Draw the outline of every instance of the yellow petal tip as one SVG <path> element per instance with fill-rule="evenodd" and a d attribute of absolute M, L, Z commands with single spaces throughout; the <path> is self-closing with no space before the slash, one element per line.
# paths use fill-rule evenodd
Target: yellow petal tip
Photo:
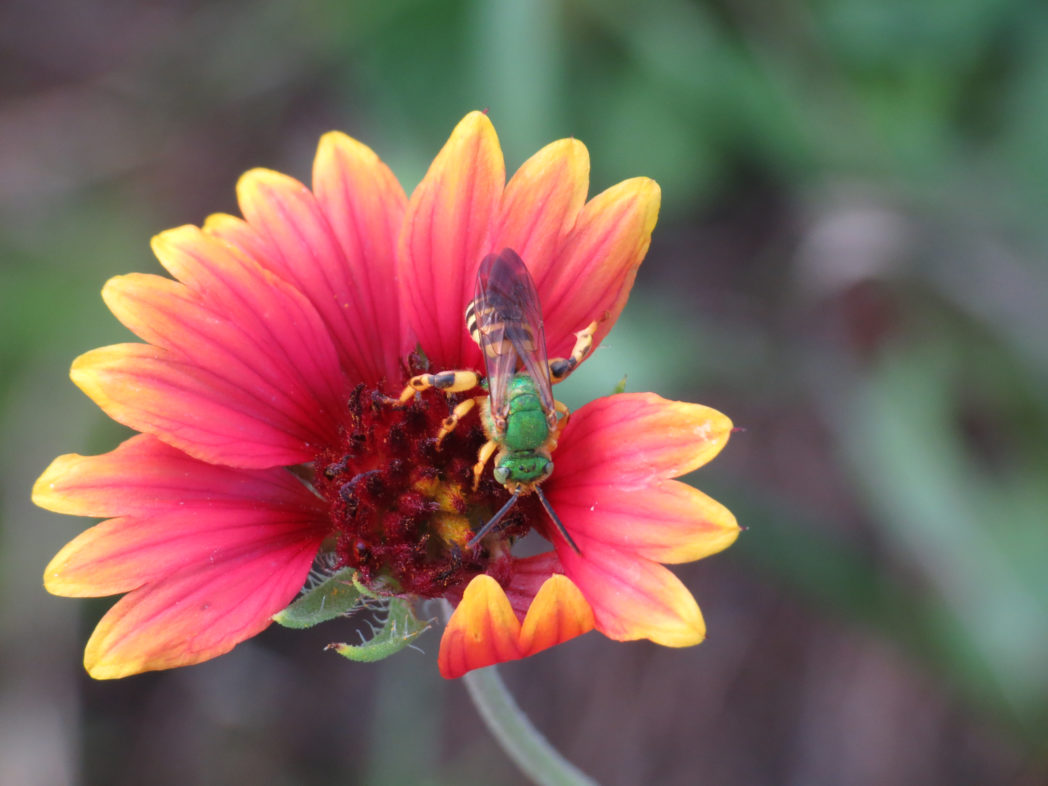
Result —
<path fill-rule="evenodd" d="M 681 648 L 699 645 L 706 638 L 706 628 L 704 620 L 697 606 L 695 606 L 694 613 L 683 617 L 678 625 L 672 627 L 666 626 L 655 631 L 650 635 L 650 640 L 659 645 L 676 648 Z"/>
<path fill-rule="evenodd" d="M 236 191 L 239 200 L 242 206 L 246 203 L 250 203 L 256 199 L 267 198 L 267 194 L 261 193 L 264 189 L 287 189 L 308 190 L 305 186 L 293 177 L 274 170 L 259 167 L 249 170 L 241 175 L 237 182 Z"/>

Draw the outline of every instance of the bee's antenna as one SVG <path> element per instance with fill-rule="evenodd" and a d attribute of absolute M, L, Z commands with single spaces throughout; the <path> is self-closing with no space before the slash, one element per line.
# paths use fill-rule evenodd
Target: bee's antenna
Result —
<path fill-rule="evenodd" d="M 517 501 L 520 495 L 519 491 L 510 496 L 510 498 L 496 514 L 478 531 L 474 535 L 467 544 L 467 548 L 473 548 L 482 538 L 485 535 L 498 524 L 511 509 Z"/>
<path fill-rule="evenodd" d="M 581 555 L 581 551 L 569 534 L 543 493 L 540 486 L 535 486 L 535 491 L 542 505 L 563 537 L 565 538 L 575 552 Z"/>

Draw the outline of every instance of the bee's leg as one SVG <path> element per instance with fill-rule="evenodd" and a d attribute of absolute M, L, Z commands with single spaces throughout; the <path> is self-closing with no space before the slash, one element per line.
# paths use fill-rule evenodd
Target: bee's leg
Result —
<path fill-rule="evenodd" d="M 570 412 L 566 405 L 559 401 L 555 400 L 553 408 L 546 413 L 547 417 L 547 421 L 553 441 L 554 448 L 558 438 L 570 415 Z"/>
<path fill-rule="evenodd" d="M 594 335 L 597 329 L 598 321 L 593 321 L 584 329 L 575 333 L 576 341 L 569 358 L 557 358 L 549 361 L 550 380 L 554 383 L 562 381 L 575 369 L 592 348 Z"/>
<path fill-rule="evenodd" d="M 474 478 L 473 487 L 474 491 L 477 489 L 480 479 L 491 456 L 499 449 L 498 443 L 493 440 L 490 440 L 483 445 L 478 453 L 478 460 L 473 469 Z"/>
<path fill-rule="evenodd" d="M 446 435 L 455 429 L 461 419 L 467 415 L 477 403 L 478 398 L 471 398 L 463 401 L 456 406 L 448 417 L 444 421 L 436 439 L 438 447 Z"/>
<path fill-rule="evenodd" d="M 412 377 L 398 398 L 399 404 L 406 404 L 415 394 L 432 388 L 436 388 L 448 393 L 464 392 L 476 388 L 480 383 L 480 374 L 470 370 L 459 370 L 457 371 L 445 371 L 434 374 L 423 374 Z"/>
<path fill-rule="evenodd" d="M 566 405 L 562 402 L 554 400 L 554 408 L 550 425 L 551 431 L 551 441 L 550 450 L 555 449 L 559 437 L 567 423 L 570 415 L 570 411 Z"/>

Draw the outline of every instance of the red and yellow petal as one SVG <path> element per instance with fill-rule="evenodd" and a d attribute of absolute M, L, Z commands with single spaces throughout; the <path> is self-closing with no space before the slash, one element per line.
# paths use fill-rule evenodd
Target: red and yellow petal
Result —
<path fill-rule="evenodd" d="M 159 276 L 135 274 L 110 279 L 102 293 L 112 312 L 126 325 L 181 367 L 197 368 L 254 393 L 259 402 L 253 414 L 261 421 L 270 421 L 275 413 L 296 425 L 292 431 L 307 440 L 318 441 L 335 435 L 339 420 L 339 403 L 344 400 L 342 379 L 334 349 L 322 333 L 305 333 L 306 317 L 295 319 L 294 301 L 275 298 L 264 304 L 262 313 L 275 316 L 268 325 L 255 325 L 202 303 L 186 286 Z M 258 289 L 246 288 L 245 292 L 258 293 Z"/>
<path fill-rule="evenodd" d="M 589 543 L 602 544 L 635 554 L 639 557 L 663 563 L 680 563 L 698 560 L 727 548 L 738 537 L 739 527 L 734 517 L 728 509 L 699 490 L 676 480 L 658 480 L 642 486 L 624 487 L 610 483 L 597 483 L 559 487 L 551 482 L 547 491 L 551 503 L 585 554 Z"/>
<path fill-rule="evenodd" d="M 320 318 L 305 297 L 286 282 L 193 226 L 158 234 L 152 243 L 159 259 L 179 281 L 146 275 L 114 277 L 102 292 L 115 315 L 152 345 L 122 345 L 89 352 L 73 364 L 72 379 L 112 417 L 141 431 L 154 434 L 199 458 L 234 465 L 259 467 L 308 460 L 313 451 L 309 447 L 331 439 L 339 424 L 344 382 L 335 349 Z"/>
<path fill-rule="evenodd" d="M 226 244 L 251 259 L 264 268 L 273 272 L 276 266 L 270 260 L 276 255 L 267 239 L 240 217 L 219 213 L 208 215 L 201 229 L 206 235 Z"/>
<path fill-rule="evenodd" d="M 608 334 L 623 308 L 633 285 L 637 271 L 648 249 L 660 206 L 661 194 L 658 184 L 647 178 L 635 178 L 618 184 L 597 195 L 583 207 L 574 225 L 557 252 L 554 266 L 543 277 L 539 289 L 543 302 L 546 335 L 550 357 L 565 356 L 571 351 L 575 331 L 580 330 L 594 320 L 601 320 L 595 336 L 594 347 Z"/>
<path fill-rule="evenodd" d="M 438 656 L 438 668 L 445 678 L 455 678 L 471 670 L 501 662 L 520 658 L 520 624 L 503 590 L 491 576 L 480 574 L 472 579 L 448 622 L 441 640 Z"/>
<path fill-rule="evenodd" d="M 110 519 L 86 530 L 60 550 L 44 570 L 44 586 L 51 594 L 69 597 L 100 597 L 127 592 L 209 561 L 215 555 L 250 544 L 258 548 L 279 551 L 291 540 L 298 544 L 310 543 L 315 554 L 323 539 L 323 533 L 317 537 L 317 520 L 300 513 L 248 507 L 215 512 L 172 510 L 142 518 L 133 516 Z"/>
<path fill-rule="evenodd" d="M 261 468 L 292 465 L 312 460 L 319 435 L 304 433 L 294 419 L 276 409 L 270 409 L 256 391 L 241 387 L 234 381 L 179 361 L 165 350 L 144 344 L 123 344 L 96 349 L 77 357 L 71 368 L 70 378 L 111 418 L 136 430 L 156 435 L 168 443 L 201 460 L 248 468 Z"/>
<path fill-rule="evenodd" d="M 344 385 L 336 349 L 330 332 L 314 306 L 301 291 L 264 268 L 250 258 L 191 225 L 158 234 L 152 241 L 153 250 L 166 269 L 192 291 L 194 297 L 209 314 L 211 320 L 199 326 L 203 337 L 190 341 L 169 335 L 165 346 L 180 347 L 185 358 L 196 359 L 202 352 L 199 344 L 209 330 L 232 342 L 257 373 L 263 373 L 258 367 L 271 367 L 281 385 L 295 385 L 302 389 L 299 395 L 313 397 L 308 406 L 328 408 L 342 405 Z M 142 329 L 158 318 L 149 310 L 138 319 L 134 329 Z M 177 315 L 171 320 L 184 331 L 189 325 L 178 325 Z M 217 345 L 221 340 L 217 336 L 208 342 Z M 153 337 L 142 336 L 154 344 Z"/>
<path fill-rule="evenodd" d="M 286 607 L 303 585 L 315 555 L 314 543 L 290 535 L 286 539 L 215 551 L 210 559 L 189 565 L 163 579 L 132 591 L 116 603 L 99 623 L 87 644 L 84 661 L 87 671 L 96 679 L 119 678 L 146 671 L 192 665 L 220 655 L 269 626 L 272 615 Z"/>
<path fill-rule="evenodd" d="M 396 273 L 396 242 L 407 201 L 403 189 L 391 171 L 370 148 L 344 134 L 331 132 L 322 136 L 313 166 L 313 189 L 316 199 L 339 243 L 352 273 L 354 304 L 362 312 L 365 332 L 354 337 L 362 352 L 370 354 L 366 361 L 367 368 L 392 380 L 400 380 L 400 360 L 411 350 L 409 338 L 401 335 L 399 289 L 394 284 Z"/>
<path fill-rule="evenodd" d="M 493 227 L 505 185 L 505 166 L 495 129 L 486 115 L 474 111 L 460 121 L 409 200 L 399 239 L 397 266 L 407 324 L 422 345 L 433 368 L 460 368 L 479 364 L 479 352 L 464 329 L 464 308 L 472 297 L 478 266 L 483 255 L 489 252 Z"/>
<path fill-rule="evenodd" d="M 456 678 L 474 669 L 529 656 L 589 631 L 593 626 L 593 615 L 582 594 L 566 576 L 555 574 L 545 581 L 534 598 L 522 624 L 517 618 L 503 589 L 492 577 L 482 574 L 474 578 L 467 587 L 461 601 L 449 620 L 441 641 L 437 664 L 444 678 Z"/>
<path fill-rule="evenodd" d="M 100 596 L 125 592 L 198 563 L 208 562 L 212 555 L 253 543 L 259 549 L 291 538 L 319 546 L 328 531 L 325 506 L 294 476 L 285 470 L 237 470 L 199 462 L 149 436 L 139 434 L 109 453 L 98 456 L 67 455 L 57 458 L 34 485 L 33 502 L 47 509 L 68 514 L 117 517 L 86 530 L 62 549 L 45 569 L 44 586 L 54 594 L 72 596 Z"/>
<path fill-rule="evenodd" d="M 522 165 L 507 184 L 500 204 L 499 215 L 491 246 L 493 252 L 508 247 L 514 249 L 525 262 L 540 291 L 556 257 L 556 253 L 573 227 L 585 202 L 589 183 L 589 156 L 584 144 L 574 139 L 563 139 L 547 145 Z"/>
<path fill-rule="evenodd" d="M 581 635 L 593 629 L 594 625 L 593 611 L 576 585 L 564 574 L 554 574 L 544 582 L 532 603 L 521 627 L 520 640 L 521 657 L 526 657 Z"/>
<path fill-rule="evenodd" d="M 282 468 L 256 471 L 247 471 L 199 461 L 149 435 L 135 435 L 108 453 L 91 456 L 68 454 L 56 458 L 33 485 L 32 500 L 40 507 L 62 514 L 98 517 L 110 517 L 149 513 L 180 506 L 207 508 L 238 505 L 251 502 L 321 513 L 325 511 L 324 504 L 297 477 Z"/>
<path fill-rule="evenodd" d="M 267 248 L 263 263 L 306 295 L 323 318 L 334 339 L 345 371 L 355 379 L 374 384 L 386 376 L 388 364 L 371 340 L 384 329 L 399 330 L 395 313 L 379 313 L 389 294 L 378 293 L 382 303 L 375 302 L 377 285 L 363 268 L 374 260 L 346 253 L 323 208 L 308 188 L 293 178 L 270 170 L 254 169 L 242 176 L 237 187 L 238 200 L 245 219 Z M 379 211 L 383 224 L 373 228 L 376 233 L 387 231 L 391 218 Z"/>
<path fill-rule="evenodd" d="M 696 601 L 688 590 L 668 569 L 657 563 L 618 549 L 587 541 L 579 555 L 566 546 L 556 546 L 566 575 L 573 581 L 593 610 L 596 629 L 610 638 L 620 641 L 646 639 L 665 646 L 678 647 L 691 646 L 699 643 L 705 638 L 705 624 Z"/>
<path fill-rule="evenodd" d="M 727 442 L 732 430 L 732 422 L 718 411 L 702 405 L 667 400 L 653 393 L 624 393 L 595 400 L 573 413 L 560 438 L 556 459 L 556 472 L 550 482 L 551 488 L 566 489 L 572 486 L 599 483 L 625 488 L 648 484 L 658 479 L 676 477 L 699 468 L 717 455 Z"/>
<path fill-rule="evenodd" d="M 524 619 L 534 599 L 545 582 L 551 575 L 564 572 L 555 551 L 552 550 L 523 558 L 514 558 L 513 563 L 513 570 L 509 581 L 503 588 L 518 619 Z"/>

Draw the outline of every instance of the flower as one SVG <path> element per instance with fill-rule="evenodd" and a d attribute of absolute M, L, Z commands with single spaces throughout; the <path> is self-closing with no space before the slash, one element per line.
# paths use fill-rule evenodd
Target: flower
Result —
<path fill-rule="evenodd" d="M 139 274 L 114 277 L 102 290 L 107 307 L 143 341 L 95 349 L 75 359 L 70 377 L 109 417 L 140 432 L 104 456 L 60 455 L 33 487 L 33 502 L 55 512 L 105 518 L 66 545 L 45 569 L 45 588 L 66 597 L 124 594 L 99 622 L 85 649 L 85 667 L 98 679 L 207 661 L 259 632 L 299 594 L 314 564 L 354 568 L 361 584 L 377 592 L 412 598 L 445 598 L 458 605 L 445 630 L 438 659 L 444 677 L 536 652 L 595 628 L 616 640 L 644 638 L 675 647 L 703 639 L 703 619 L 689 591 L 662 565 L 697 559 L 729 546 L 739 529 L 727 509 L 674 478 L 709 461 L 726 443 L 732 424 L 715 410 L 645 394 L 620 394 L 595 401 L 573 413 L 560 434 L 555 473 L 542 487 L 580 549 L 577 554 L 550 525 L 533 497 L 525 497 L 497 530 L 471 549 L 470 536 L 509 496 L 488 470 L 475 490 L 471 470 L 484 437 L 474 413 L 438 445 L 435 436 L 452 405 L 443 393 L 429 389 L 403 406 L 394 400 L 411 374 L 444 369 L 483 369 L 481 354 L 465 329 L 463 315 L 481 258 L 492 249 L 513 248 L 527 263 L 541 297 L 550 358 L 569 353 L 575 332 L 601 317 L 594 342 L 602 340 L 623 308 L 656 221 L 660 190 L 649 178 L 629 179 L 588 200 L 588 152 L 578 140 L 558 140 L 539 151 L 506 183 L 502 153 L 487 115 L 473 112 L 460 122 L 409 200 L 390 171 L 367 146 L 336 132 L 322 137 L 314 164 L 312 191 L 290 177 L 260 168 L 243 175 L 236 190 L 244 219 L 222 214 L 157 235 L 152 248 L 172 278 Z M 511 542 L 531 528 L 553 542 L 553 551 L 523 559 L 510 554 Z"/>

